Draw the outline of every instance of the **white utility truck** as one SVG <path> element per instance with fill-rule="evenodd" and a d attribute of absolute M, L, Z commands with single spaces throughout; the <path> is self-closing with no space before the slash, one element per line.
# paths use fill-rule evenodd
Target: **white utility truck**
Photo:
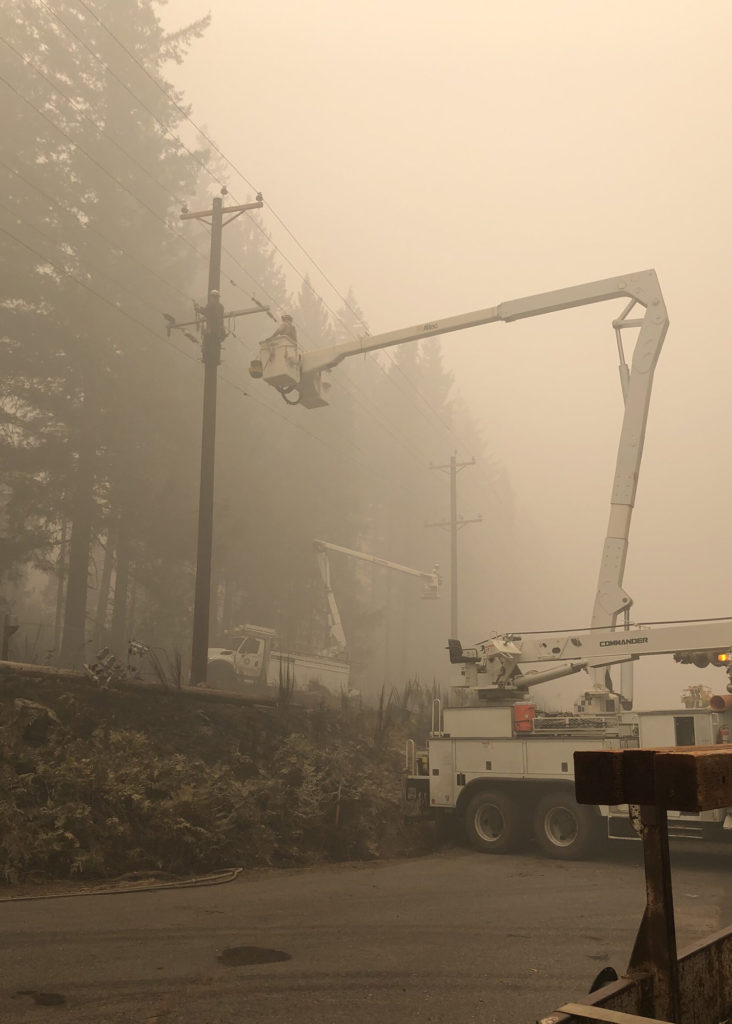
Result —
<path fill-rule="evenodd" d="M 349 663 L 341 659 L 281 651 L 278 647 L 278 636 L 275 630 L 253 625 L 246 625 L 231 633 L 231 644 L 225 648 L 212 648 L 208 649 L 207 682 L 211 687 L 250 694 L 253 690 L 271 691 L 275 690 L 325 692 L 335 696 L 349 691 Z"/>
<path fill-rule="evenodd" d="M 627 304 L 612 321 L 619 357 L 619 370 L 624 409 L 608 522 L 590 627 L 586 632 L 498 635 L 466 652 L 456 639 L 449 642 L 451 661 L 464 667 L 463 706 L 436 708 L 427 752 L 408 745 L 404 802 L 415 813 L 460 815 L 475 846 L 490 853 L 511 850 L 531 831 L 544 852 L 567 859 L 584 856 L 606 818 L 611 830 L 627 817 L 626 809 L 579 807 L 573 799 L 573 751 L 642 745 L 725 742 L 730 729 L 728 698 L 715 697 L 716 707 L 673 712 L 632 713 L 633 663 L 643 655 L 674 653 L 679 661 L 697 664 L 726 664 L 732 647 L 732 619 L 635 625 L 630 622 L 631 596 L 622 588 L 630 527 L 642 456 L 654 371 L 668 328 L 668 315 L 655 271 L 649 270 L 505 302 L 493 307 L 304 353 L 292 338 L 262 345 L 249 373 L 275 387 L 289 403 L 314 408 L 327 404 L 322 374 L 349 356 L 500 321 L 509 322 L 581 306 L 625 298 Z M 590 673 L 593 683 L 570 713 L 541 714 L 528 688 L 581 671 Z M 705 815 L 679 817 L 677 832 L 692 833 L 732 825 L 725 809 Z M 638 330 L 630 367 L 624 353 L 624 331 Z"/>
<path fill-rule="evenodd" d="M 585 632 L 503 635 L 464 651 L 458 641 L 449 641 L 451 662 L 462 665 L 465 704 L 442 709 L 436 701 L 428 747 L 419 751 L 411 740 L 408 744 L 404 785 L 405 813 L 411 817 L 459 816 L 474 848 L 486 853 L 507 853 L 532 839 L 544 854 L 559 859 L 579 859 L 589 854 L 603 834 L 620 839 L 636 838 L 626 806 L 589 808 L 575 803 L 573 792 L 573 755 L 575 751 L 635 747 L 711 745 L 728 742 L 732 725 L 732 697 L 713 696 L 708 706 L 637 712 L 628 709 L 629 699 L 609 689 L 588 689 L 570 713 L 544 712 L 529 694 L 529 687 L 575 672 L 619 663 L 620 658 L 673 653 L 677 662 L 726 666 L 732 656 L 732 619 L 668 624 L 633 625 L 621 631 L 598 629 Z M 702 839 L 732 828 L 732 807 L 697 813 L 669 811 L 669 836 Z"/>

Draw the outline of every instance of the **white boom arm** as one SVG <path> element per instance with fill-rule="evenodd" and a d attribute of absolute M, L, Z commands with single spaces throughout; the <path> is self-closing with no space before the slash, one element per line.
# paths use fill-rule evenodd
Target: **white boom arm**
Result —
<path fill-rule="evenodd" d="M 451 662 L 466 664 L 466 676 L 471 683 L 486 689 L 500 689 L 523 687 L 570 675 L 580 670 L 605 668 L 611 665 L 633 662 L 644 656 L 673 653 L 677 661 L 702 665 L 710 663 L 732 666 L 732 619 L 718 619 L 631 625 L 623 629 L 597 629 L 584 632 L 553 632 L 549 633 L 507 634 L 495 637 L 465 652 L 457 641 L 450 641 Z M 546 662 L 557 664 L 545 671 L 528 667 Z"/>
<path fill-rule="evenodd" d="M 313 544 L 328 600 L 331 636 L 337 648 L 345 650 L 346 640 L 339 611 L 331 583 L 328 550 L 333 551 L 380 566 L 421 578 L 427 581 L 422 596 L 429 598 L 438 598 L 440 585 L 442 581 L 436 564 L 431 571 L 418 570 L 363 552 L 320 540 L 314 540 Z"/>
<path fill-rule="evenodd" d="M 314 540 L 315 551 L 329 550 L 339 552 L 348 556 L 427 580 L 430 588 L 430 596 L 439 597 L 439 588 L 441 581 L 437 564 L 429 571 L 416 569 L 399 564 L 371 554 L 337 545 L 332 543 L 319 540 Z"/>
<path fill-rule="evenodd" d="M 329 633 L 332 644 L 332 653 L 338 655 L 344 655 L 347 648 L 347 643 L 340 615 L 331 582 L 330 565 L 326 551 L 315 542 L 316 556 L 328 603 L 329 615 Z"/>
<path fill-rule="evenodd" d="M 627 552 L 629 532 L 641 461 L 654 371 L 668 327 L 668 317 L 655 270 L 647 270 L 622 277 L 612 278 L 505 302 L 497 306 L 441 320 L 436 320 L 384 334 L 365 337 L 326 348 L 301 353 L 298 343 L 289 337 L 261 343 L 259 360 L 252 364 L 250 372 L 271 384 L 285 395 L 296 391 L 298 402 L 309 409 L 327 404 L 322 395 L 321 374 L 350 356 L 499 321 L 507 322 L 625 297 L 628 301 L 621 315 L 612 321 L 620 356 L 620 378 L 625 407 L 612 490 L 609 522 L 603 550 L 591 623 L 592 627 L 614 627 L 621 612 L 627 623 L 632 600 L 622 587 Z M 631 368 L 626 365 L 622 345 L 622 330 L 639 327 Z M 632 701 L 632 665 L 630 661 L 621 671 L 620 690 L 627 701 Z M 603 674 L 595 674 L 595 687 L 604 688 Z M 635 318 L 628 316 L 636 307 L 640 307 Z"/>

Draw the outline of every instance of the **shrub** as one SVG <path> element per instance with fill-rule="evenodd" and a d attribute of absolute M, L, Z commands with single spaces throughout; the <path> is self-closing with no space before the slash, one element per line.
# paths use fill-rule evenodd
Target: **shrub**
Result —
<path fill-rule="evenodd" d="M 412 852 L 413 842 L 401 823 L 399 786 L 406 718 L 393 699 L 375 711 L 343 705 L 338 711 L 322 707 L 306 712 L 289 704 L 271 711 L 228 705 L 197 704 L 175 692 L 159 695 L 102 690 L 90 683 L 63 690 L 57 681 L 34 682 L 6 679 L 0 682 L 0 873 L 5 880 L 113 877 L 133 871 L 165 871 L 175 874 L 204 872 L 232 866 L 293 865 L 329 860 L 368 858 Z"/>

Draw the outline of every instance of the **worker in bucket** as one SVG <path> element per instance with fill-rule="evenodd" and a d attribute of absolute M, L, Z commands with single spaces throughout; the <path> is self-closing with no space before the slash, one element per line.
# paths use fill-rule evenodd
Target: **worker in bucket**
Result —
<path fill-rule="evenodd" d="M 260 342 L 260 352 L 265 346 L 270 353 L 280 339 L 287 339 L 297 344 L 297 330 L 291 315 L 287 314 L 283 314 L 279 325 L 272 335 Z M 250 363 L 249 372 L 253 378 L 261 378 L 263 370 L 261 359 L 255 359 Z"/>
<path fill-rule="evenodd" d="M 297 331 L 291 315 L 287 314 L 283 314 L 281 321 L 274 333 L 268 338 L 264 340 L 261 344 L 268 344 L 280 338 L 287 338 L 297 343 Z"/>

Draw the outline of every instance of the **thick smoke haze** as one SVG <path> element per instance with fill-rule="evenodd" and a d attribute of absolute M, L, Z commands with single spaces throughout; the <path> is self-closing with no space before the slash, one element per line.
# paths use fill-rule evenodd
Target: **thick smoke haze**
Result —
<path fill-rule="evenodd" d="M 172 28 L 212 11 L 211 27 L 172 77 L 186 93 L 196 118 L 294 231 L 341 291 L 353 285 L 374 333 L 559 287 L 656 267 L 672 323 L 657 371 L 625 579 L 639 620 L 725 615 L 730 613 L 727 540 L 730 498 L 727 384 L 732 369 L 726 301 L 730 237 L 728 104 L 732 85 L 728 50 L 732 13 L 727 3 L 620 2 L 610 7 L 582 2 L 462 2 L 448 8 L 437 2 L 362 3 L 207 0 L 177 0 L 164 15 Z M 524 598 L 506 608 L 506 621 L 484 622 L 479 608 L 464 609 L 464 630 L 572 627 L 588 622 L 604 532 L 622 408 L 612 319 L 622 307 L 603 305 L 521 323 L 485 327 L 443 340 L 444 358 L 492 453 L 506 466 L 516 498 Z M 642 692 L 675 700 L 687 677 L 665 660 L 641 670 Z M 284 250 L 295 252 L 280 226 L 270 219 L 267 226 Z M 463 558 L 471 558 L 468 531 L 462 538 Z M 328 284 L 316 276 L 316 287 L 328 296 Z M 494 593 L 502 580 L 485 580 Z"/>

